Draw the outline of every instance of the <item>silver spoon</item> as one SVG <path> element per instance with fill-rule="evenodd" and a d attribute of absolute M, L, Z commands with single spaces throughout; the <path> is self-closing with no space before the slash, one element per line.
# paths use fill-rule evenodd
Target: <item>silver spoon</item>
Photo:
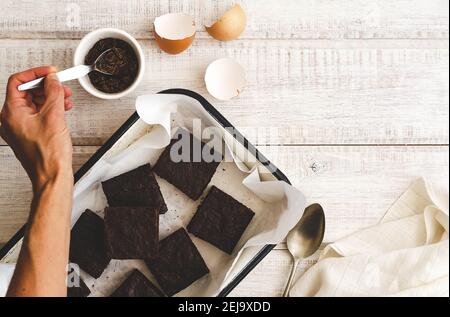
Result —
<path fill-rule="evenodd" d="M 92 71 L 96 71 L 102 73 L 106 75 L 113 75 L 105 71 L 98 67 L 104 56 L 113 49 L 108 49 L 98 56 L 93 65 L 80 65 L 61 71 L 56 74 L 60 82 L 63 82 L 71 80 L 80 78 L 86 75 Z M 36 79 L 18 86 L 18 91 L 23 91 L 40 87 L 42 87 L 45 77 L 40 78 Z"/>
<path fill-rule="evenodd" d="M 306 208 L 302 217 L 296 225 L 288 234 L 286 240 L 288 249 L 292 256 L 294 263 L 283 295 L 284 297 L 288 296 L 291 286 L 299 261 L 303 258 L 309 257 L 317 251 L 322 243 L 325 231 L 325 216 L 322 207 L 318 204 L 312 204 Z"/>

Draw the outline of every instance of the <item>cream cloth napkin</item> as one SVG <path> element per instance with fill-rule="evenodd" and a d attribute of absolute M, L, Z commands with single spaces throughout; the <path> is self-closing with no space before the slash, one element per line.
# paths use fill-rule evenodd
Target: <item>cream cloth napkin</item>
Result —
<path fill-rule="evenodd" d="M 291 291 L 290 296 L 449 296 L 449 197 L 448 190 L 428 182 L 420 178 L 393 204 L 379 224 L 351 235 L 326 247 L 316 264 L 312 267 L 296 282 Z"/>

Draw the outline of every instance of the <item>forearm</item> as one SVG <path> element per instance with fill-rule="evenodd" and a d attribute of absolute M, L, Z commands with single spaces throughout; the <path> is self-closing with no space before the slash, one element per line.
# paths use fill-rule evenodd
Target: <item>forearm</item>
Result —
<path fill-rule="evenodd" d="M 14 275 L 7 294 L 9 296 L 66 296 L 66 267 L 68 260 L 70 233 L 70 219 L 72 202 L 73 178 L 70 168 L 65 170 L 46 182 L 42 187 L 35 191 L 26 233 Z"/>

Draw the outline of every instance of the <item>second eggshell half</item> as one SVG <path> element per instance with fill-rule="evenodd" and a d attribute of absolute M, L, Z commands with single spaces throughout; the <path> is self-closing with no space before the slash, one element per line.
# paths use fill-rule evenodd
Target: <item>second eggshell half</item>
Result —
<path fill-rule="evenodd" d="M 228 58 L 224 58 L 213 61 L 208 67 L 205 74 L 205 81 L 208 92 L 214 97 L 220 100 L 228 100 L 239 95 L 245 87 L 246 80 L 245 77 L 245 70 L 239 63 L 232 59 Z"/>
<path fill-rule="evenodd" d="M 228 41 L 236 39 L 240 36 L 245 29 L 247 20 L 245 13 L 241 6 L 239 4 L 235 4 L 231 9 L 224 13 L 224 14 L 220 19 L 210 26 L 204 26 L 209 34 L 216 39 L 222 41 Z"/>
<path fill-rule="evenodd" d="M 170 54 L 179 54 L 188 48 L 193 41 L 196 33 L 195 23 L 192 17 L 183 13 L 169 13 L 156 18 L 154 22 L 154 28 L 155 38 L 158 45 L 162 50 Z"/>

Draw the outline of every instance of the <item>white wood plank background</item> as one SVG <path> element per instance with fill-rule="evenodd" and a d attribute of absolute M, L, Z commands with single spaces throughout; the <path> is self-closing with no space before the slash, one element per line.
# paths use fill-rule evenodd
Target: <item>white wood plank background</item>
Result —
<path fill-rule="evenodd" d="M 396 39 L 448 39 L 448 3 L 444 0 L 398 0 L 394 1 L 386 0 L 369 1 L 359 0 L 331 1 L 301 0 L 249 0 L 245 1 L 221 0 L 217 1 L 205 0 L 134 0 L 130 1 L 112 0 L 95 1 L 87 0 L 49 0 L 38 2 L 31 0 L 2 0 L 3 18 L 0 24 L 0 36 L 7 38 L 77 38 L 96 28 L 114 26 L 128 31 L 138 38 L 151 38 L 152 23 L 155 17 L 170 12 L 183 12 L 191 14 L 195 19 L 201 39 L 209 37 L 201 26 L 217 18 L 234 3 L 242 3 L 248 13 L 249 24 L 242 38 L 247 39 L 259 38 L 269 39 L 346 39 L 350 38 L 363 39 L 389 38 Z M 72 20 L 69 14 L 79 12 L 79 21 Z"/>
<path fill-rule="evenodd" d="M 76 82 L 69 84 L 74 90 L 76 110 L 68 115 L 75 145 L 97 145 L 110 136 L 133 111 L 136 96 L 145 93 L 152 93 L 168 88 L 181 87 L 195 90 L 206 96 L 237 126 L 256 144 L 448 144 L 448 70 L 448 43 L 441 41 L 419 40 L 400 44 L 390 40 L 352 41 L 338 41 L 331 44 L 320 41 L 288 41 L 266 40 L 236 41 L 225 45 L 210 39 L 194 43 L 189 51 L 176 57 L 161 54 L 153 41 L 142 41 L 147 61 L 146 75 L 143 82 L 135 92 L 115 102 L 94 99 Z M 71 66 L 73 53 L 79 41 L 71 40 L 45 40 L 45 45 L 39 40 L 2 40 L 0 44 L 0 59 L 9 63 L 0 63 L 0 85 L 5 86 L 9 74 L 36 65 L 52 63 L 62 68 Z M 240 98 L 225 103 L 215 101 L 207 95 L 202 78 L 207 64 L 220 56 L 234 56 L 246 67 L 249 83 Z"/>
<path fill-rule="evenodd" d="M 67 115 L 74 143 L 74 168 L 78 168 L 123 122 L 133 111 L 135 96 L 176 87 L 192 89 L 204 95 L 277 165 L 307 196 L 310 202 L 321 202 L 327 214 L 327 243 L 377 222 L 386 210 L 415 178 L 425 175 L 437 181 L 448 182 L 449 104 L 448 81 L 449 75 L 448 2 L 443 0 L 346 0 L 342 1 L 324 0 L 253 0 L 241 1 L 249 15 L 248 28 L 239 40 L 227 43 L 220 43 L 210 38 L 201 25 L 215 18 L 235 1 L 180 0 L 132 1 L 51 0 L 43 1 L 19 0 L 2 0 L 0 14 L 0 87 L 4 87 L 9 74 L 34 66 L 52 64 L 62 68 L 71 66 L 73 53 L 81 37 L 98 27 L 116 27 L 128 31 L 138 39 L 145 52 L 147 68 L 143 82 L 133 94 L 113 102 L 96 99 L 84 92 L 77 82 L 69 83 L 74 91 L 74 110 Z M 29 182 L 8 146 L 0 138 L 0 246 L 24 223 L 27 216 L 31 192 Z M 177 56 L 162 54 L 154 43 L 151 29 L 153 18 L 165 12 L 185 11 L 195 17 L 198 27 L 197 39 L 189 50 Z M 231 293 L 236 296 L 280 296 L 291 264 L 285 245 L 281 244 Z M 246 69 L 248 84 L 240 98 L 228 102 L 218 102 L 207 94 L 202 78 L 208 62 L 223 56 L 230 56 L 240 61 Z M 302 263 L 299 274 L 315 262 L 316 255 Z M 4 98 L 4 89 L 0 89 L 0 100 Z"/>

